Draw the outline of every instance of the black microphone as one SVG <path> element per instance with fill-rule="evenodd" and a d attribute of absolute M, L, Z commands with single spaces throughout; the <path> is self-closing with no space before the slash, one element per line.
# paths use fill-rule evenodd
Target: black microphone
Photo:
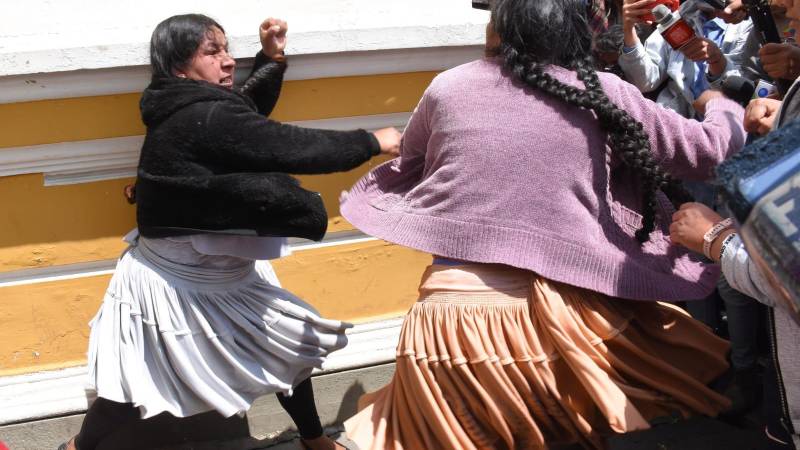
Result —
<path fill-rule="evenodd" d="M 741 76 L 728 76 L 723 80 L 721 90 L 725 96 L 745 106 L 746 106 L 753 97 L 755 90 L 755 83 Z"/>
<path fill-rule="evenodd" d="M 746 8 L 760 39 L 762 45 L 769 43 L 781 44 L 783 41 L 773 17 L 768 0 L 743 0 L 743 3 Z M 782 97 L 788 90 L 792 83 L 790 80 L 777 80 L 776 78 L 775 83 L 779 92 Z"/>
<path fill-rule="evenodd" d="M 487 10 L 491 9 L 490 8 L 490 1 L 488 0 L 472 0 L 472 7 L 476 9 Z"/>
<path fill-rule="evenodd" d="M 768 0 L 743 0 L 743 3 L 747 9 L 748 13 L 752 20 L 754 27 L 759 34 L 762 45 L 768 43 L 783 43 L 772 14 Z"/>

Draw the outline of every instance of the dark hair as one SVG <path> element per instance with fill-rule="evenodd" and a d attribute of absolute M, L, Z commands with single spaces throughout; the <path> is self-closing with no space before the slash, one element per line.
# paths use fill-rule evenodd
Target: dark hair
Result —
<path fill-rule="evenodd" d="M 224 33 L 224 29 L 214 20 L 204 15 L 198 14 L 184 14 L 170 17 L 158 24 L 152 34 L 150 44 L 150 60 L 153 79 L 175 77 L 175 70 L 183 69 L 189 62 L 207 35 L 211 32 L 214 26 Z"/>
<path fill-rule="evenodd" d="M 643 226 L 635 233 L 638 242 L 645 242 L 655 228 L 656 192 L 661 189 L 676 206 L 692 199 L 681 184 L 659 166 L 650 152 L 650 140 L 641 123 L 610 101 L 603 90 L 595 71 L 591 54 L 592 43 L 587 20 L 585 0 L 496 0 L 492 12 L 492 23 L 502 42 L 496 52 L 503 60 L 504 66 L 513 76 L 526 84 L 580 108 L 591 110 L 597 115 L 601 127 L 607 134 L 610 147 L 623 162 L 637 172 L 643 186 Z M 565 84 L 545 72 L 548 65 L 555 65 L 576 71 L 578 77 L 586 86 L 582 89 Z"/>
<path fill-rule="evenodd" d="M 610 27 L 605 31 L 597 35 L 594 39 L 594 49 L 596 52 L 615 53 L 619 53 L 622 49 L 624 45 L 624 35 L 622 25 L 616 24 Z"/>

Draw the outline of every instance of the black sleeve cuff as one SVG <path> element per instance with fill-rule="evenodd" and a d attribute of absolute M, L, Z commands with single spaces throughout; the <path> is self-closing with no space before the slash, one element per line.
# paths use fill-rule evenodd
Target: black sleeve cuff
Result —
<path fill-rule="evenodd" d="M 365 131 L 368 135 L 369 138 L 372 145 L 370 154 L 372 155 L 370 156 L 376 156 L 380 154 L 381 152 L 380 144 L 378 140 L 373 133 L 369 132 Z"/>

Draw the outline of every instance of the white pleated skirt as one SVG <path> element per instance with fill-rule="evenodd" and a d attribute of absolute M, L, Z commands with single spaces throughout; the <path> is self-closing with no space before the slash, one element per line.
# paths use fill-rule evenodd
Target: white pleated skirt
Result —
<path fill-rule="evenodd" d="M 89 393 L 112 401 L 135 404 L 145 419 L 164 412 L 183 417 L 214 410 L 226 417 L 244 413 L 258 396 L 276 392 L 291 394 L 293 387 L 308 377 L 314 367 L 320 367 L 329 353 L 345 346 L 347 323 L 321 318 L 314 308 L 281 287 L 270 263 L 225 256 L 209 256 L 196 253 L 188 243 L 181 244 L 165 239 L 140 239 L 121 256 L 99 311 L 92 321 L 89 349 Z"/>

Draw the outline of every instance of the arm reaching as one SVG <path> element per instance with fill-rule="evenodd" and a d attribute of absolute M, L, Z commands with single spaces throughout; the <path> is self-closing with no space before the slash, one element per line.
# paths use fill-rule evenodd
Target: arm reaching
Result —
<path fill-rule="evenodd" d="M 373 134 L 363 130 L 341 131 L 304 128 L 265 119 L 244 102 L 226 101 L 216 101 L 209 105 L 205 102 L 197 103 L 182 110 L 173 116 L 175 120 L 187 124 L 187 134 L 195 137 L 198 146 L 197 157 L 231 171 L 258 172 L 279 172 L 297 174 L 320 174 L 349 170 L 360 165 L 381 152 L 381 143 Z M 387 147 L 392 145 L 385 141 Z"/>
<path fill-rule="evenodd" d="M 612 100 L 622 109 L 628 112 L 632 117 L 641 122 L 650 139 L 651 150 L 655 159 L 668 171 L 679 179 L 704 181 L 712 178 L 714 168 L 728 157 L 742 148 L 745 141 L 745 134 L 742 124 L 745 109 L 733 101 L 723 97 L 710 98 L 705 105 L 705 116 L 702 122 L 692 119 L 688 119 L 645 98 L 634 87 L 620 82 L 617 94 Z"/>

